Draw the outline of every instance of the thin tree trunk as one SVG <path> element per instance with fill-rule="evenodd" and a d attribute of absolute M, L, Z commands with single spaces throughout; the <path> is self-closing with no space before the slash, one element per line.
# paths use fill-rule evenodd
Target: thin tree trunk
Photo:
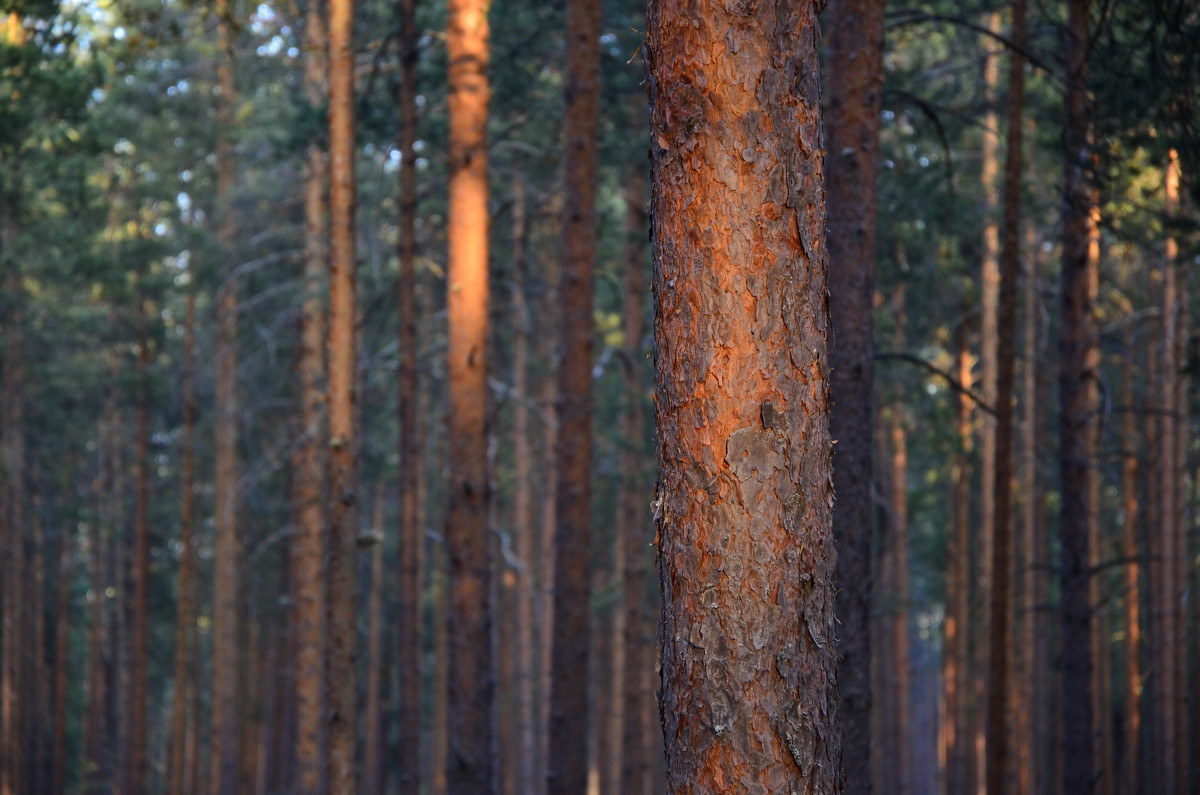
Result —
<path fill-rule="evenodd" d="M 373 510 L 371 558 L 371 578 L 369 588 L 367 611 L 367 662 L 362 775 L 360 791 L 365 795 L 383 795 L 385 781 L 383 760 L 382 713 L 381 706 L 383 662 L 383 608 L 384 596 L 383 573 L 383 538 L 384 516 L 382 484 L 376 484 L 373 497 Z"/>
<path fill-rule="evenodd" d="M 1009 81 L 999 295 L 997 330 L 995 411 L 993 552 L 988 677 L 986 790 L 992 795 L 1003 795 L 1010 779 L 1010 758 L 1013 747 L 1011 724 L 1016 691 L 1011 673 L 1012 661 L 1014 600 L 1013 577 L 1014 510 L 1013 485 L 1014 408 L 1018 289 L 1020 274 L 1021 244 L 1020 228 L 1024 98 L 1024 60 L 1020 54 L 1026 42 L 1025 0 L 1013 0 Z"/>
<path fill-rule="evenodd" d="M 840 708 L 847 795 L 865 795 L 871 791 L 870 768 L 870 634 L 872 518 L 871 514 L 873 347 L 872 343 L 876 208 L 875 176 L 879 159 L 879 139 L 883 73 L 884 0 L 853 0 L 831 7 L 827 136 L 827 199 L 830 269 L 830 310 L 833 333 L 831 348 L 832 435 L 838 440 L 834 458 L 835 528 L 837 539 L 837 598 Z"/>
<path fill-rule="evenodd" d="M 652 540 L 648 500 L 649 494 L 640 462 L 644 451 L 646 387 L 644 364 L 645 306 L 649 268 L 646 259 L 646 185 L 644 164 L 638 163 L 630 171 L 626 186 L 624 309 L 623 313 L 626 366 L 624 377 L 626 401 L 621 437 L 624 445 L 620 502 L 621 517 L 618 526 L 622 541 L 621 551 L 624 588 L 624 675 L 621 792 L 627 795 L 643 795 L 647 792 L 650 748 L 646 746 L 646 703 L 654 699 L 653 691 L 645 688 L 645 672 L 654 666 L 652 622 L 647 599 L 647 549 Z M 637 122 L 644 122 L 645 98 L 638 94 L 635 105 Z"/>
<path fill-rule="evenodd" d="M 889 791 L 903 795 L 912 792 L 912 755 L 913 739 L 909 654 L 908 496 L 907 491 L 907 475 L 908 465 L 906 419 L 903 404 L 897 400 L 890 413 L 889 444 L 889 533 L 891 544 L 891 584 L 893 604 L 890 616 L 890 653 L 886 665 L 891 674 L 893 713 L 890 717 L 891 734 L 889 741 L 894 763 L 888 773 Z M 897 308 L 898 324 L 903 322 L 904 310 Z M 903 307 L 904 290 L 901 286 L 900 301 Z"/>
<path fill-rule="evenodd" d="M 55 606 L 55 633 L 53 729 L 50 760 L 51 768 L 50 784 L 53 792 L 66 793 L 68 764 L 67 751 L 67 726 L 68 684 L 70 680 L 70 636 L 72 605 L 71 599 L 72 561 L 74 546 L 71 541 L 71 534 L 65 527 L 59 531 L 57 592 Z"/>
<path fill-rule="evenodd" d="M 836 682 L 832 520 L 832 441 L 828 427 L 826 275 L 816 5 L 783 1 L 752 4 L 651 2 L 648 10 L 647 77 L 651 98 L 660 487 L 658 505 L 662 591 L 662 697 L 668 792 L 698 794 L 730 791 L 839 792 L 842 787 Z"/>
<path fill-rule="evenodd" d="M 356 607 L 357 525 L 357 452 L 356 404 L 357 337 L 355 222 L 354 63 L 353 34 L 354 0 L 330 0 L 328 8 L 329 153 L 330 157 L 329 231 L 329 313 L 327 340 L 329 448 L 328 457 L 328 554 L 326 619 L 328 636 L 327 673 L 328 784 L 331 795 L 348 795 L 356 791 L 357 697 L 357 624 Z"/>
<path fill-rule="evenodd" d="M 147 741 L 149 614 L 148 582 L 150 561 L 149 540 L 149 498 L 150 492 L 149 441 L 149 405 L 150 401 L 149 372 L 150 359 L 147 309 L 144 298 L 138 309 L 138 386 L 136 460 L 137 475 L 134 529 L 134 554 L 132 564 L 133 593 L 132 670 L 128 707 L 130 724 L 130 767 L 126 772 L 126 791 L 134 795 L 144 794 L 147 769 Z"/>
<path fill-rule="evenodd" d="M 557 306 L 557 268 L 554 259 L 544 257 L 545 274 L 544 292 L 540 315 L 543 319 L 543 337 L 547 370 L 541 385 L 539 401 L 547 417 L 541 449 L 542 490 L 538 533 L 539 604 L 540 610 L 538 640 L 539 730 L 535 793 L 543 793 L 548 786 L 551 652 L 554 619 L 553 610 L 555 593 L 554 548 L 557 478 L 555 451 L 559 434 L 556 405 L 557 393 L 557 364 L 554 353 L 554 317 Z"/>
<path fill-rule="evenodd" d="M 1127 408 L 1121 422 L 1122 465 L 1121 470 L 1121 492 L 1123 500 L 1122 544 L 1125 563 L 1123 575 L 1124 610 L 1125 708 L 1123 727 L 1124 751 L 1120 765 L 1121 775 L 1120 792 L 1132 795 L 1138 792 L 1141 724 L 1141 679 L 1140 646 L 1141 642 L 1140 601 L 1138 462 L 1138 437 L 1133 408 L 1137 399 L 1134 387 L 1133 360 L 1131 352 L 1122 362 L 1122 380 Z M 1135 350 L 1131 339 L 1128 350 Z"/>
<path fill-rule="evenodd" d="M 213 795 L 232 792 L 236 786 L 239 727 L 237 697 L 239 690 L 239 589 L 238 574 L 241 556 L 241 545 L 237 523 L 237 485 L 239 476 L 237 456 L 238 418 L 236 387 L 237 347 L 237 277 L 232 268 L 235 220 L 231 204 L 234 172 L 231 132 L 233 117 L 234 88 L 231 8 L 227 0 L 218 0 L 216 12 L 218 28 L 218 82 L 217 127 L 220 137 L 217 154 L 217 194 L 218 238 L 222 254 L 229 268 L 217 297 L 217 336 L 215 409 L 216 435 L 216 474 L 214 486 L 215 532 L 213 596 L 213 664 L 211 726 L 211 774 L 208 781 Z"/>
<path fill-rule="evenodd" d="M 595 199 L 597 122 L 598 118 L 600 0 L 567 0 L 567 64 L 565 94 L 565 175 L 563 217 L 563 255 L 560 288 L 558 433 L 556 451 L 555 589 L 553 627 L 548 784 L 549 795 L 572 795 L 586 790 L 588 771 L 590 604 L 591 583 L 589 574 L 592 449 L 593 283 L 596 235 Z"/>
<path fill-rule="evenodd" d="M 451 665 L 448 672 L 449 751 L 447 761 L 447 784 L 452 793 L 492 793 L 497 785 L 493 755 L 493 697 L 488 526 L 487 407 L 488 229 L 486 135 L 489 92 L 487 77 L 488 41 L 487 1 L 483 0 L 450 0 L 448 30 L 450 146 L 448 306 L 450 328 L 447 367 L 450 386 L 450 490 L 446 540 L 449 562 L 449 637 Z"/>
<path fill-rule="evenodd" d="M 398 0 L 401 62 L 401 77 L 397 96 L 398 116 L 398 147 L 401 157 L 398 181 L 398 255 L 397 306 L 399 317 L 398 419 L 399 423 L 399 536 L 398 547 L 399 567 L 397 633 L 398 678 L 397 689 L 398 733 L 394 756 L 399 778 L 400 795 L 418 795 L 420 790 L 421 730 L 421 572 L 423 540 L 419 519 L 421 449 L 422 435 L 418 421 L 419 379 L 417 367 L 419 312 L 416 275 L 417 240 L 416 235 L 417 189 L 416 163 L 418 50 L 417 45 L 416 0 Z"/>
<path fill-rule="evenodd" d="M 47 790 L 49 725 L 50 710 L 48 678 L 52 669 L 46 640 L 45 625 L 46 563 L 42 499 L 35 489 L 30 514 L 30 560 L 32 576 L 25 577 L 29 587 L 29 605 L 28 614 L 31 652 L 27 655 L 30 671 L 30 681 L 28 685 L 28 726 L 29 736 L 27 747 L 30 763 L 27 791 L 35 793 Z"/>
<path fill-rule="evenodd" d="M 1094 310 L 1098 277 L 1097 263 L 1091 257 L 1091 231 L 1094 225 L 1095 193 L 1088 176 L 1092 165 L 1086 92 L 1089 0 L 1069 0 L 1066 42 L 1066 101 L 1062 267 L 1062 333 L 1060 348 L 1061 565 L 1060 569 L 1063 613 L 1062 658 L 1063 787 L 1067 793 L 1091 793 L 1096 771 L 1094 755 L 1093 654 L 1090 590 L 1091 539 L 1093 522 L 1090 481 L 1095 475 L 1098 351 Z"/>

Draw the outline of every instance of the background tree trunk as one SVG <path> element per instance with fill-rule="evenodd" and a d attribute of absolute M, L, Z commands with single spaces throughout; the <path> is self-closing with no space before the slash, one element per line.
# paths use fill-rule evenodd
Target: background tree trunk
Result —
<path fill-rule="evenodd" d="M 662 697 L 668 792 L 783 791 L 839 792 L 841 784 L 834 641 L 831 440 L 828 429 L 826 272 L 815 4 L 782 2 L 746 4 L 652 2 L 648 8 L 647 73 L 652 109 L 653 234 L 656 266 L 657 420 L 660 447 L 659 524 L 663 604 Z"/>
<path fill-rule="evenodd" d="M 144 297 L 138 309 L 138 338 L 136 446 L 137 470 L 134 529 L 134 551 L 132 565 L 133 594 L 132 669 L 128 706 L 130 723 L 130 767 L 126 772 L 126 789 L 132 795 L 140 795 L 146 791 L 147 751 L 149 620 L 148 578 L 150 565 L 149 511 L 150 489 L 149 432 L 150 390 L 149 378 L 150 350 L 148 327 L 148 310 Z"/>

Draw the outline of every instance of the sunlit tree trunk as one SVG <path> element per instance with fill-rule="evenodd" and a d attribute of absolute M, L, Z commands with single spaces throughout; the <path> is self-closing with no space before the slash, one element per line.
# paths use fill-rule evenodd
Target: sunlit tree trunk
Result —
<path fill-rule="evenodd" d="M 587 787 L 589 710 L 590 578 L 589 572 L 592 448 L 592 300 L 596 234 L 595 204 L 596 150 L 599 90 L 599 34 L 601 3 L 597 0 L 568 0 L 563 229 L 563 256 L 559 287 L 560 329 L 556 502 L 555 567 L 548 785 L 550 795 L 581 793 Z"/>
<path fill-rule="evenodd" d="M 239 689 L 239 590 L 238 574 L 241 557 L 241 544 L 237 527 L 238 483 L 237 441 L 238 421 L 236 388 L 238 276 L 229 269 L 217 295 L 217 331 L 215 411 L 216 437 L 216 475 L 214 485 L 215 527 L 213 594 L 213 666 L 211 724 L 211 773 L 209 779 L 212 795 L 232 792 L 236 786 L 239 727 L 237 696 Z M 231 10 L 227 0 L 218 0 L 216 11 L 218 28 L 218 76 L 217 129 L 220 136 L 217 153 L 217 194 L 218 240 L 228 267 L 232 269 L 235 220 L 231 203 L 234 174 L 232 131 L 234 95 L 234 77 Z"/>
<path fill-rule="evenodd" d="M 842 791 L 833 599 L 832 477 L 826 345 L 828 330 L 816 4 L 775 0 L 756 4 L 651 2 L 648 9 L 647 76 L 651 99 L 659 455 L 660 574 L 663 586 L 661 691 L 669 793 Z"/>
<path fill-rule="evenodd" d="M 1094 753 L 1093 657 L 1090 574 L 1092 526 L 1091 480 L 1094 476 L 1098 399 L 1098 342 L 1094 311 L 1099 271 L 1090 251 L 1096 198 L 1090 175 L 1092 164 L 1086 84 L 1090 0 L 1069 0 L 1066 37 L 1066 98 L 1062 272 L 1062 334 L 1060 342 L 1060 414 L 1061 520 L 1062 662 L 1063 788 L 1068 793 L 1091 793 L 1097 768 Z"/>
<path fill-rule="evenodd" d="M 830 6 L 828 13 L 829 85 L 827 95 L 827 196 L 830 268 L 831 358 L 831 388 L 834 404 L 830 429 L 838 442 L 834 455 L 835 529 L 837 540 L 837 596 L 840 709 L 848 795 L 864 795 L 870 791 L 870 632 L 872 515 L 870 490 L 872 485 L 873 291 L 875 255 L 876 189 L 883 74 L 884 0 L 855 0 Z"/>
<path fill-rule="evenodd" d="M 329 159 L 329 315 L 327 331 L 328 413 L 329 428 L 327 525 L 328 535 L 326 627 L 328 632 L 327 677 L 328 784 L 331 795 L 348 795 L 356 791 L 357 697 L 357 616 L 356 611 L 357 519 L 357 438 L 355 396 L 357 361 L 356 326 L 357 320 L 355 226 L 354 58 L 353 39 L 354 0 L 330 0 L 328 5 Z"/>
<path fill-rule="evenodd" d="M 622 767 L 621 792 L 630 795 L 646 795 L 648 783 L 650 749 L 646 743 L 646 704 L 654 700 L 653 690 L 645 687 L 646 673 L 654 667 L 653 632 L 647 593 L 648 548 L 653 539 L 646 477 L 639 463 L 645 444 L 646 383 L 644 362 L 645 310 L 649 270 L 646 258 L 646 191 L 645 164 L 639 162 L 631 167 L 625 190 L 626 211 L 625 226 L 626 258 L 623 291 L 626 370 L 624 376 L 626 404 L 622 422 L 623 459 L 619 526 L 623 572 L 624 636 L 624 669 L 621 753 Z M 638 95 L 635 106 L 637 122 L 644 123 L 645 96 Z"/>
<path fill-rule="evenodd" d="M 489 548 L 487 526 L 489 494 L 486 448 L 488 301 L 488 232 L 486 127 L 488 111 L 488 3 L 483 0 L 450 0 L 448 25 L 450 150 L 448 306 L 449 339 L 447 367 L 450 389 L 450 490 L 446 540 L 449 563 L 449 595 L 448 638 L 453 666 L 448 666 L 449 738 L 447 785 L 452 793 L 488 793 L 497 787 L 493 757 L 493 703 Z"/>
<path fill-rule="evenodd" d="M 1131 339 L 1127 347 L 1128 353 L 1122 363 L 1122 381 L 1125 397 L 1125 410 L 1122 416 L 1120 433 L 1122 449 L 1120 490 L 1122 498 L 1122 554 L 1125 559 L 1123 568 L 1124 648 L 1125 665 L 1124 688 L 1125 711 L 1123 725 L 1124 752 L 1120 764 L 1120 792 L 1131 794 L 1138 793 L 1142 714 L 1141 681 L 1140 573 L 1138 466 L 1138 436 L 1133 408 L 1137 402 L 1132 352 L 1136 349 Z"/>
<path fill-rule="evenodd" d="M 398 715 L 395 765 L 398 771 L 400 795 L 418 795 L 420 786 L 421 734 L 421 572 L 423 537 L 419 523 L 420 477 L 422 435 L 418 423 L 419 383 L 417 366 L 418 346 L 418 312 L 416 270 L 416 239 L 417 185 L 415 144 L 417 132 L 417 57 L 416 0 L 399 0 L 398 7 L 400 32 L 401 74 L 397 93 L 398 121 L 398 147 L 401 157 L 398 181 L 398 255 L 397 306 L 399 317 L 399 361 L 398 382 L 399 457 L 398 552 L 399 561 L 397 635 L 398 679 L 396 697 Z"/>
<path fill-rule="evenodd" d="M 1003 795 L 1010 779 L 1013 747 L 1012 722 L 1017 689 L 1012 675 L 1014 598 L 1013 580 L 1014 508 L 1013 481 L 1014 413 L 1018 291 L 1020 275 L 1021 245 L 1020 227 L 1024 98 L 1024 61 L 1019 52 L 1025 48 L 1025 1 L 1012 1 L 1012 22 L 1008 101 L 997 324 L 995 415 L 993 505 L 995 512 L 992 528 L 992 582 L 990 606 L 987 725 L 987 791 L 992 795 Z"/>

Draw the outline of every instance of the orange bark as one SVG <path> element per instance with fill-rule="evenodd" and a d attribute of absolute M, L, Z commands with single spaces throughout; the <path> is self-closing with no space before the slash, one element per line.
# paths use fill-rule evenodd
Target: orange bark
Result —
<path fill-rule="evenodd" d="M 816 4 L 791 2 L 659 2 L 648 5 L 647 76 L 651 99 L 659 453 L 660 475 L 658 511 L 662 590 L 662 707 L 669 793 L 766 792 L 824 793 L 841 791 L 834 615 L 831 440 L 828 427 L 828 320 Z"/>

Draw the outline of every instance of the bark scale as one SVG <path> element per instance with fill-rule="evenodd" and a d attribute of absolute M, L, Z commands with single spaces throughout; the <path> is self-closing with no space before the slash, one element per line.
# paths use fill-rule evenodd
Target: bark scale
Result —
<path fill-rule="evenodd" d="M 662 706 L 669 793 L 841 792 L 842 784 L 834 621 L 831 439 L 828 427 L 828 317 L 816 6 L 813 2 L 684 2 L 657 0 L 648 7 L 647 76 L 651 99 L 659 460 L 658 522 L 662 589 Z"/>

